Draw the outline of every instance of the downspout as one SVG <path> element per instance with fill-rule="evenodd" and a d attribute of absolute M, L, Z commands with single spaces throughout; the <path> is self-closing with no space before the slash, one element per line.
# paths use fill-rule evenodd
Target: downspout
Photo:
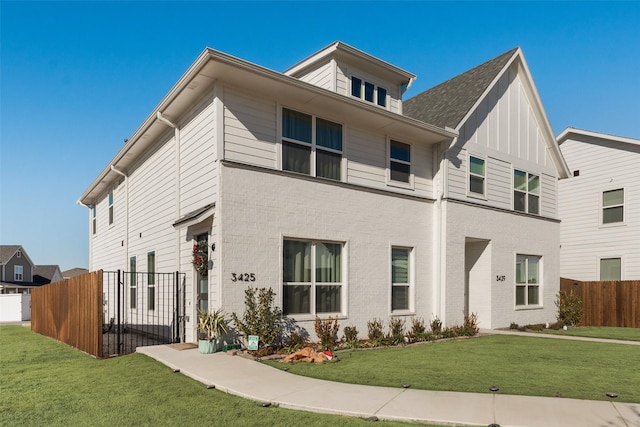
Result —
<path fill-rule="evenodd" d="M 91 218 L 92 213 L 91 206 L 84 204 L 79 198 L 76 202 L 78 205 L 86 208 L 89 210 L 88 213 L 90 218 L 89 221 L 89 225 L 88 227 L 90 239 L 89 250 L 90 251 L 89 256 L 89 264 L 88 266 L 90 271 L 93 264 L 92 265 L 93 249 L 93 244 L 92 221 L 92 216 Z"/>
<path fill-rule="evenodd" d="M 175 182 L 175 203 L 176 207 L 175 212 L 175 216 L 176 220 L 180 218 L 181 208 L 180 178 L 181 168 L 181 149 L 180 130 L 178 126 L 169 120 L 159 111 L 157 111 L 156 116 L 160 122 L 174 129 L 174 135 L 176 143 L 175 146 L 175 169 L 176 173 Z M 175 259 L 176 271 L 180 271 L 180 231 L 176 229 L 176 236 Z"/>
<path fill-rule="evenodd" d="M 128 176 L 123 172 L 119 170 L 111 163 L 110 168 L 111 170 L 119 175 L 123 176 L 125 181 L 125 199 L 126 197 L 125 206 L 125 236 L 124 241 L 125 249 L 125 263 L 124 261 L 125 270 L 128 269 L 129 253 L 129 190 L 129 183 Z"/>

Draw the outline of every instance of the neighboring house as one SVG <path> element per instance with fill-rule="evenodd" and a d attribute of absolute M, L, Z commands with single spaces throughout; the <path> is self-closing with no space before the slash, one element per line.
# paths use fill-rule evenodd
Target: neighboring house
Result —
<path fill-rule="evenodd" d="M 133 272 L 182 272 L 186 274 L 187 341 L 195 340 L 196 308 L 214 307 L 240 313 L 244 310 L 244 291 L 248 286 L 274 288 L 278 307 L 313 335 L 314 317 L 338 316 L 342 326 L 353 325 L 364 335 L 370 319 L 419 316 L 428 321 L 437 316 L 448 326 L 462 322 L 464 313 L 478 313 L 482 328 L 555 321 L 555 299 L 559 286 L 559 223 L 557 209 L 557 180 L 569 174 L 519 47 L 403 103 L 402 96 L 416 76 L 338 41 L 283 72 L 279 73 L 208 48 L 202 53 L 78 200 L 89 208 L 90 270 L 123 270 Z M 133 300 L 125 306 L 152 314 L 158 305 L 155 283 L 130 280 L 125 295 Z M 192 263 L 194 244 L 207 258 L 208 271 L 201 276 Z"/>
<path fill-rule="evenodd" d="M 43 285 L 53 283 L 63 280 L 63 276 L 58 265 L 38 265 L 34 267 L 33 281 L 38 284 Z"/>
<path fill-rule="evenodd" d="M 35 265 L 20 245 L 0 245 L 0 293 L 29 293 L 31 288 L 38 285 L 34 283 L 33 277 Z"/>
<path fill-rule="evenodd" d="M 71 268 L 73 269 L 66 270 L 61 273 L 63 279 L 67 279 L 89 273 L 89 270 L 85 268 Z"/>
<path fill-rule="evenodd" d="M 559 184 L 559 209 L 561 222 L 561 277 L 585 281 L 614 280 L 640 280 L 640 140 L 567 127 L 556 139 L 572 172 L 572 177 Z"/>

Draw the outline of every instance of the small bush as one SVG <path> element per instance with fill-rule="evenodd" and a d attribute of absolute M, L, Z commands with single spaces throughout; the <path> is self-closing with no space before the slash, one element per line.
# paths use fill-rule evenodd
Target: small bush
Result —
<path fill-rule="evenodd" d="M 291 352 L 294 352 L 303 348 L 307 346 L 307 342 L 306 338 L 302 334 L 296 333 L 295 332 L 290 334 L 289 339 L 288 345 Z"/>
<path fill-rule="evenodd" d="M 427 340 L 426 333 L 426 329 L 425 324 L 423 319 L 421 318 L 412 317 L 411 322 L 411 329 L 407 332 L 407 336 L 410 342 L 414 342 L 425 341 Z"/>
<path fill-rule="evenodd" d="M 442 331 L 442 323 L 438 316 L 435 316 L 433 320 L 430 323 L 431 332 L 435 335 L 437 336 L 441 335 Z"/>
<path fill-rule="evenodd" d="M 565 291 L 560 291 L 557 296 L 556 304 L 558 308 L 557 321 L 563 325 L 571 326 L 575 326 L 579 325 L 583 317 L 582 302 L 578 296 L 572 291 L 567 294 Z"/>
<path fill-rule="evenodd" d="M 274 292 L 271 288 L 265 288 L 255 289 L 250 287 L 245 290 L 245 311 L 241 320 L 235 312 L 231 314 L 236 327 L 246 338 L 250 335 L 257 335 L 259 338 L 259 345 L 264 346 L 271 346 L 277 343 L 281 339 L 282 325 L 282 313 L 279 308 L 273 306 Z"/>
<path fill-rule="evenodd" d="M 359 346 L 358 337 L 358 332 L 356 327 L 354 326 L 345 326 L 344 329 L 344 337 L 345 343 L 348 345 L 346 346 L 352 348 L 356 348 Z"/>
<path fill-rule="evenodd" d="M 441 330 L 440 336 L 444 339 L 449 338 L 454 338 L 458 336 L 458 332 L 460 328 L 460 326 L 456 326 L 449 328 L 450 327 L 445 327 L 445 328 Z"/>
<path fill-rule="evenodd" d="M 526 329 L 534 331 L 543 331 L 545 327 L 545 325 L 543 324 L 532 324 L 526 326 Z"/>
<path fill-rule="evenodd" d="M 316 334 L 320 340 L 322 348 L 328 350 L 333 350 L 339 329 L 339 325 L 338 318 L 333 319 L 331 316 L 324 320 L 319 319 L 316 315 L 315 320 L 315 330 Z"/>
<path fill-rule="evenodd" d="M 391 317 L 389 320 L 389 333 L 388 340 L 394 345 L 405 344 L 405 336 L 404 338 L 405 330 L 405 320 L 397 317 Z"/>
<path fill-rule="evenodd" d="M 383 324 L 382 320 L 378 319 L 374 319 L 367 322 L 368 334 L 369 341 L 372 346 L 377 346 L 384 345 L 386 341 L 383 330 Z"/>
<path fill-rule="evenodd" d="M 458 330 L 458 336 L 474 336 L 478 334 L 479 330 L 477 319 L 477 313 L 472 313 L 469 315 L 465 315 L 464 318 L 463 324 Z"/>
<path fill-rule="evenodd" d="M 519 327 L 518 323 L 512 322 L 509 327 L 509 329 L 518 329 Z"/>

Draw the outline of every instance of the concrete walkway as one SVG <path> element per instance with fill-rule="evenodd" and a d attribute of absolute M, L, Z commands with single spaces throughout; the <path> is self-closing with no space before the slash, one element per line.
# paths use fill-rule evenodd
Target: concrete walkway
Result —
<path fill-rule="evenodd" d="M 574 399 L 535 397 L 494 394 L 445 392 L 337 383 L 299 376 L 229 353 L 200 354 L 197 349 L 178 350 L 169 345 L 138 347 L 137 352 L 144 354 L 206 385 L 231 394 L 292 409 L 367 418 L 413 421 L 435 424 L 473 426 L 488 426 L 493 423 L 501 426 L 558 427 L 640 427 L 640 403 L 632 404 L 609 401 L 590 401 Z"/>

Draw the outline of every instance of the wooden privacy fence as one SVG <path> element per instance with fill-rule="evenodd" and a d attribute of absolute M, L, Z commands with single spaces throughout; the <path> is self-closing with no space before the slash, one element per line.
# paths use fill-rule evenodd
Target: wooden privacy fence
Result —
<path fill-rule="evenodd" d="M 640 328 L 640 281 L 597 281 L 585 282 L 561 277 L 560 290 L 567 293 L 574 292 L 582 301 L 583 316 L 581 326 L 604 326 Z"/>
<path fill-rule="evenodd" d="M 100 270 L 36 288 L 32 291 L 31 324 L 31 329 L 40 334 L 51 337 L 79 349 L 96 357 L 100 357 L 102 349 L 102 328 L 103 320 L 102 316 L 103 272 Z"/>

